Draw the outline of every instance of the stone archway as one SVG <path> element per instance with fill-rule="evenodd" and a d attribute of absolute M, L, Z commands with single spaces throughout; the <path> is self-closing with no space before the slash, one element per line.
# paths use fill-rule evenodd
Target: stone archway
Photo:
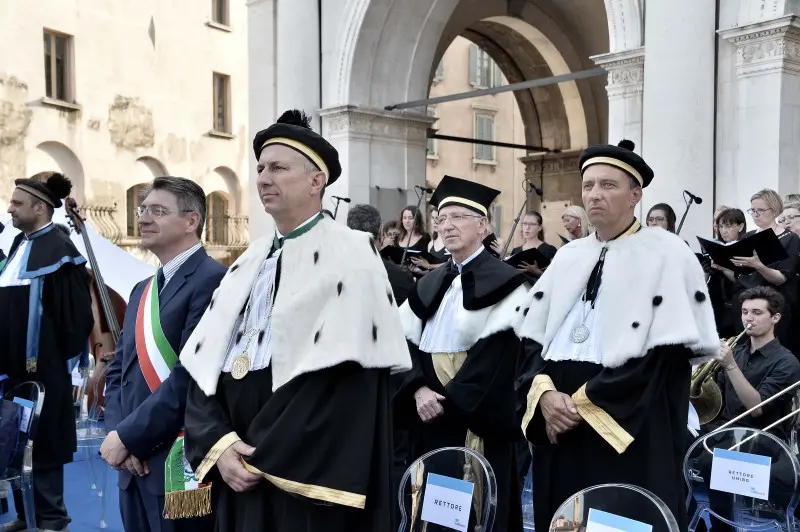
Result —
<path fill-rule="evenodd" d="M 44 172 L 60 172 L 72 181 L 73 186 L 72 195 L 80 204 L 85 200 L 85 179 L 83 166 L 78 158 L 72 150 L 63 144 L 53 141 L 49 141 L 39 144 L 27 157 L 27 175 L 31 177 Z"/>

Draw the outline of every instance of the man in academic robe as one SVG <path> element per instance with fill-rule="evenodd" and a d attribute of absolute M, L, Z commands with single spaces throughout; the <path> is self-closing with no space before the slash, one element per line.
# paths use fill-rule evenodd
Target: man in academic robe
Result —
<path fill-rule="evenodd" d="M 273 532 L 394 532 L 395 498 L 389 483 L 392 451 L 391 372 L 406 371 L 411 365 L 394 296 L 372 236 L 345 227 L 320 213 L 321 195 L 342 173 L 336 149 L 310 128 L 306 114 L 289 110 L 272 126 L 256 134 L 253 145 L 258 164 L 258 192 L 265 209 L 275 220 L 275 233 L 252 243 L 225 275 L 209 308 L 180 354 L 182 363 L 192 377 L 186 409 L 186 453 L 199 481 L 221 485 L 219 502 L 215 510 L 217 531 L 269 530 Z"/>
<path fill-rule="evenodd" d="M 64 530 L 71 521 L 63 501 L 63 465 L 71 461 L 77 445 L 71 379 L 66 362 L 85 349 L 93 323 L 89 279 L 84 260 L 67 235 L 56 229 L 52 221 L 54 211 L 70 193 L 72 184 L 64 175 L 54 173 L 45 182 L 29 179 L 16 180 L 9 208 L 13 225 L 21 231 L 11 246 L 8 260 L 0 273 L 0 325 L 0 373 L 10 376 L 5 390 L 24 381 L 38 381 L 44 386 L 46 393 L 35 439 L 33 460 L 34 494 L 37 525 L 44 530 Z M 18 519 L 6 524 L 2 530 L 13 531 L 26 529 L 21 493 L 15 491 L 14 496 Z"/>
<path fill-rule="evenodd" d="M 468 447 L 484 455 L 494 469 L 498 490 L 495 530 L 522 531 L 521 487 L 514 445 L 524 438 L 516 418 L 514 384 L 519 342 L 513 329 L 521 314 L 528 288 L 524 274 L 494 257 L 484 246 L 481 236 L 486 233 L 488 208 L 500 192 L 480 184 L 446 175 L 430 198 L 438 213 L 438 227 L 451 258 L 446 265 L 431 272 L 419 280 L 401 309 L 401 318 L 414 365 L 413 370 L 406 375 L 403 390 L 396 398 L 398 418 L 417 418 L 424 423 L 420 437 L 420 455 L 445 446 Z"/>
<path fill-rule="evenodd" d="M 142 532 L 168 532 L 176 530 L 211 531 L 214 527 L 213 518 L 194 514 L 195 519 L 168 520 L 182 504 L 181 499 L 201 497 L 199 490 L 164 490 L 174 471 L 165 471 L 165 463 L 183 427 L 189 375 L 177 360 L 177 355 L 198 323 L 227 268 L 207 255 L 200 241 L 206 215 L 206 196 L 202 188 L 191 180 L 177 177 L 159 177 L 153 181 L 151 189 L 137 210 L 142 247 L 152 252 L 161 261 L 156 275 L 137 284 L 131 294 L 114 360 L 109 367 L 106 379 L 105 423 L 108 433 L 100 452 L 111 467 L 118 469 L 119 497 L 123 523 L 126 530 Z"/>
<path fill-rule="evenodd" d="M 702 268 L 688 246 L 677 236 L 659 228 L 642 228 L 633 213 L 645 187 L 653 180 L 653 171 L 633 150 L 633 143 L 624 140 L 619 146 L 596 146 L 586 149 L 580 157 L 583 202 L 596 233 L 563 246 L 533 289 L 524 307 L 525 317 L 517 331 L 522 340 L 522 375 L 518 386 L 523 430 L 533 446 L 535 529 L 547 530 L 558 506 L 579 490 L 603 483 L 628 483 L 648 489 L 667 503 L 682 530 L 686 530 L 685 491 L 682 469 L 689 402 L 689 383 L 691 364 L 719 354 L 719 342 Z M 654 516 L 640 514 L 642 508 L 631 508 L 628 517 L 646 521 Z"/>

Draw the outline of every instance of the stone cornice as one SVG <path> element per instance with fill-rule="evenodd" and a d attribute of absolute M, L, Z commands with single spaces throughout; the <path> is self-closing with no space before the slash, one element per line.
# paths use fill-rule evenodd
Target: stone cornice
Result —
<path fill-rule="evenodd" d="M 392 112 L 370 107 L 353 105 L 348 105 L 321 110 L 320 114 L 323 118 L 325 135 L 332 138 L 343 137 L 351 138 L 356 137 L 403 141 L 425 145 L 427 141 L 427 129 L 435 122 L 435 118 L 409 112 Z"/>
<path fill-rule="evenodd" d="M 643 90 L 645 50 L 643 46 L 635 49 L 619 52 L 599 55 L 591 57 L 594 62 L 608 71 L 608 78 L 607 91 L 610 99 L 642 94 Z"/>
<path fill-rule="evenodd" d="M 788 15 L 783 17 L 718 31 L 720 35 L 736 47 L 737 51 L 736 61 L 737 77 L 742 78 L 773 73 L 786 73 L 800 76 L 800 20 L 794 15 Z"/>
<path fill-rule="evenodd" d="M 545 154 L 539 153 L 522 157 L 518 160 L 525 164 L 525 177 L 529 180 L 538 180 L 539 176 L 573 175 L 579 172 L 579 160 L 582 150 L 566 150 L 559 153 L 551 154 Z M 542 173 L 542 165 L 545 167 Z"/>

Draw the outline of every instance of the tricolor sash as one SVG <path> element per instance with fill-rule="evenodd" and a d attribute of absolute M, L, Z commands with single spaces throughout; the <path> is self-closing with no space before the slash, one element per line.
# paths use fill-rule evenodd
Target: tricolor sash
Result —
<path fill-rule="evenodd" d="M 159 288 L 155 275 L 145 288 L 140 300 L 137 314 L 135 343 L 140 367 L 151 393 L 156 391 L 163 382 L 170 374 L 178 360 L 177 355 L 164 334 L 160 323 Z M 165 465 L 165 493 L 164 518 L 172 519 L 206 516 L 211 511 L 210 492 L 210 484 L 200 484 L 185 456 L 184 447 L 184 432 L 180 431 L 178 437 L 170 449 Z"/>

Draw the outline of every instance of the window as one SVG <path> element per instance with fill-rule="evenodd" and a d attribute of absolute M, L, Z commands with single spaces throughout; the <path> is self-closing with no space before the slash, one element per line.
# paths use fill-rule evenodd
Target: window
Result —
<path fill-rule="evenodd" d="M 222 193 L 218 192 L 213 192 L 207 196 L 207 204 L 208 208 L 206 224 L 206 243 L 224 245 L 228 243 L 228 201 Z"/>
<path fill-rule="evenodd" d="M 212 0 L 212 21 L 218 24 L 229 26 L 229 19 L 228 0 Z"/>
<path fill-rule="evenodd" d="M 225 133 L 231 133 L 232 130 L 230 120 L 230 77 L 226 75 L 215 73 L 213 76 L 213 112 L 214 114 L 213 131 Z"/>
<path fill-rule="evenodd" d="M 44 29 L 44 58 L 46 90 L 46 96 L 53 99 L 72 103 L 74 99 L 71 93 L 72 71 L 71 59 L 70 55 L 72 42 L 72 37 L 67 35 Z"/>
<path fill-rule="evenodd" d="M 149 188 L 149 184 L 138 184 L 128 189 L 127 194 L 127 235 L 131 237 L 140 237 L 138 221 L 136 213 L 146 195 Z"/>
<path fill-rule="evenodd" d="M 475 44 L 471 44 L 469 51 L 469 81 L 472 86 L 479 88 L 491 88 L 507 84 L 498 65 L 489 56 L 487 52 Z"/>
<path fill-rule="evenodd" d="M 475 139 L 489 141 L 494 141 L 494 116 L 489 114 L 481 113 L 475 113 Z M 479 161 L 495 161 L 495 147 L 487 145 L 475 144 L 475 159 Z"/>
<path fill-rule="evenodd" d="M 438 157 L 438 151 L 437 140 L 434 138 L 427 138 L 427 157 Z M 436 129 L 438 124 L 437 110 L 435 106 L 428 106 L 427 111 L 427 116 L 433 118 L 437 120 L 430 126 L 432 129 Z"/>

